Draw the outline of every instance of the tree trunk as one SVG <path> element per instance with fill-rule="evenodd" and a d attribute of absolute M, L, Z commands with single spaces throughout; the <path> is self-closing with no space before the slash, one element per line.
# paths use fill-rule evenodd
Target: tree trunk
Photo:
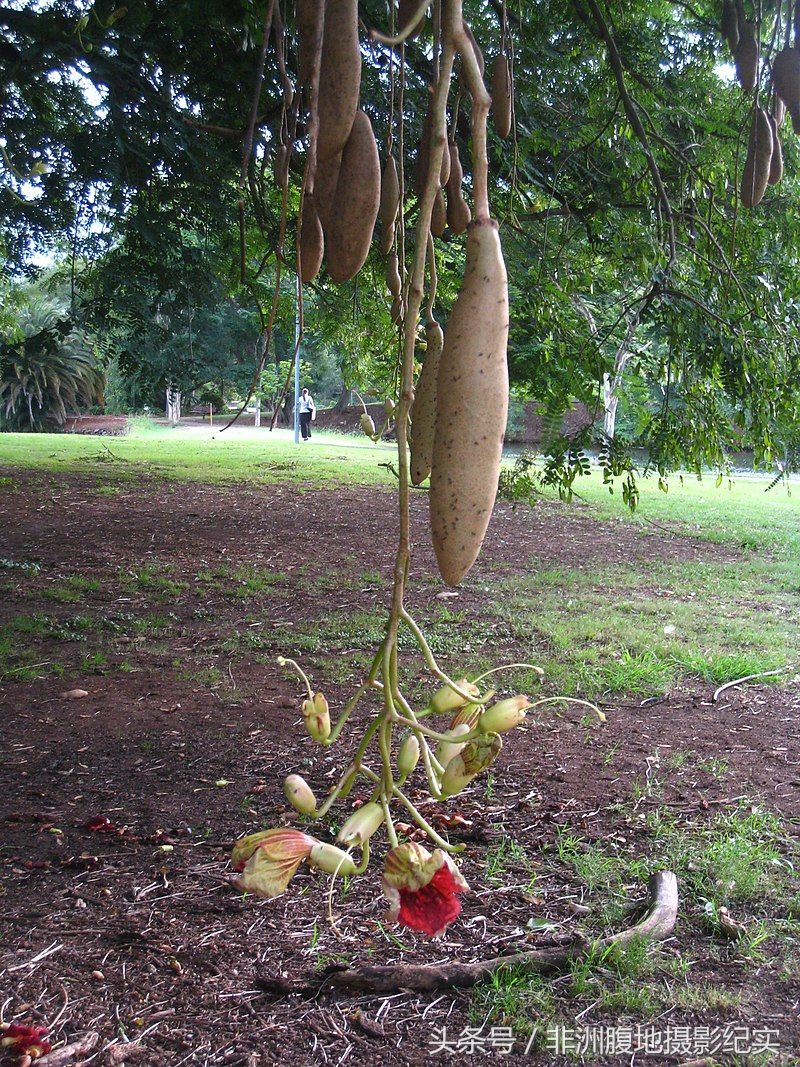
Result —
<path fill-rule="evenodd" d="M 335 407 L 335 412 L 343 412 L 352 407 L 353 402 L 352 389 L 343 385 L 340 394 L 339 398 Z"/>
<path fill-rule="evenodd" d="M 257 397 L 256 399 L 254 421 L 254 428 L 260 428 L 261 422 L 261 398 Z"/>
<path fill-rule="evenodd" d="M 625 334 L 619 346 L 616 350 L 612 374 L 604 373 L 603 382 L 604 404 L 604 436 L 607 441 L 613 441 L 615 436 L 617 409 L 619 398 L 618 394 L 624 378 L 625 369 L 631 355 L 631 345 L 641 317 L 641 308 L 627 320 L 627 326 Z"/>
<path fill-rule="evenodd" d="M 173 387 L 175 386 L 168 386 L 166 392 L 166 400 L 165 411 L 166 417 L 175 427 L 180 419 L 181 415 L 181 392 Z"/>

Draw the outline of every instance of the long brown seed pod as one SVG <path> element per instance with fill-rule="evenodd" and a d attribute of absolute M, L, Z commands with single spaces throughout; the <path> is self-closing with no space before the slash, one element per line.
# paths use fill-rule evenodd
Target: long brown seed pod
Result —
<path fill-rule="evenodd" d="M 451 163 L 450 174 L 446 189 L 447 197 L 447 222 L 452 232 L 457 235 L 465 232 L 468 225 L 471 220 L 471 212 L 469 206 L 464 198 L 462 190 L 463 172 L 456 142 L 450 142 L 448 146 Z"/>
<path fill-rule="evenodd" d="M 358 0 L 327 0 L 325 12 L 318 99 L 319 129 L 317 144 L 317 158 L 321 162 L 340 154 L 348 140 L 358 106 L 361 76 L 361 56 L 358 33 Z"/>
<path fill-rule="evenodd" d="M 476 561 L 490 520 L 497 489 L 508 403 L 508 376 L 506 355 L 509 321 L 507 278 L 496 221 L 481 217 L 469 226 L 464 281 L 446 326 L 437 387 L 436 424 L 431 473 L 430 503 L 432 538 L 441 575 L 448 584 L 457 585 Z"/>
<path fill-rule="evenodd" d="M 424 363 L 415 390 L 414 399 L 411 409 L 411 424 L 409 436 L 411 455 L 411 482 L 417 487 L 430 475 L 435 433 L 436 401 L 437 383 L 444 336 L 441 326 L 432 317 L 425 325 L 426 341 L 426 350 Z"/>
<path fill-rule="evenodd" d="M 324 239 L 322 227 L 315 208 L 313 196 L 305 196 L 303 200 L 300 235 L 300 265 L 301 279 L 304 284 L 311 283 L 318 273 L 322 262 L 324 251 Z"/>
<path fill-rule="evenodd" d="M 776 185 L 782 180 L 784 167 L 782 149 L 776 120 L 774 116 L 769 113 L 768 118 L 772 134 L 772 152 L 769 171 L 768 182 L 769 185 Z"/>
<path fill-rule="evenodd" d="M 344 148 L 328 230 L 327 259 L 328 271 L 333 282 L 343 282 L 355 276 L 361 268 L 367 257 L 379 209 L 381 172 L 378 148 L 369 118 L 364 111 L 357 111 L 350 135 Z"/>
<path fill-rule="evenodd" d="M 800 51 L 793 46 L 782 50 L 774 57 L 772 72 L 774 90 L 791 116 L 793 128 L 796 133 L 800 131 Z"/>
<path fill-rule="evenodd" d="M 504 139 L 508 137 L 511 131 L 512 117 L 512 82 L 510 66 L 507 56 L 502 53 L 496 57 L 493 68 L 492 81 L 492 115 L 495 128 L 499 136 Z"/>
<path fill-rule="evenodd" d="M 772 131 L 768 116 L 761 107 L 757 107 L 754 111 L 748 145 L 747 157 L 743 171 L 740 193 L 742 205 L 747 208 L 753 208 L 760 203 L 768 184 L 773 150 Z"/>
<path fill-rule="evenodd" d="M 749 92 L 755 87 L 758 69 L 759 51 L 755 23 L 745 20 L 739 23 L 739 40 L 734 55 L 734 61 L 738 80 L 744 92 Z"/>

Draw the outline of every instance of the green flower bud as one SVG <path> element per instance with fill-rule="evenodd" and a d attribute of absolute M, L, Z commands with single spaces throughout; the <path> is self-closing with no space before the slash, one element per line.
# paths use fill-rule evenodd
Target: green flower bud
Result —
<path fill-rule="evenodd" d="M 387 416 L 391 417 L 394 414 L 396 405 L 392 398 L 387 398 L 384 403 L 384 410 Z"/>
<path fill-rule="evenodd" d="M 402 743 L 399 750 L 397 760 L 397 768 L 400 776 L 404 779 L 408 778 L 412 774 L 416 767 L 420 754 L 420 747 L 418 739 L 414 734 L 410 734 Z"/>
<path fill-rule="evenodd" d="M 360 423 L 362 430 L 368 437 L 375 437 L 376 429 L 373 420 L 365 411 L 360 418 Z"/>
<path fill-rule="evenodd" d="M 453 796 L 460 792 L 480 773 L 492 764 L 502 750 L 502 740 L 498 734 L 488 734 L 483 737 L 475 738 L 464 745 L 461 752 L 448 763 L 442 776 L 441 789 L 444 797 Z"/>
<path fill-rule="evenodd" d="M 355 863 L 347 853 L 333 845 L 321 842 L 317 842 L 312 848 L 308 861 L 310 865 L 330 874 L 338 874 L 344 876 L 354 875 L 356 871 Z"/>
<path fill-rule="evenodd" d="M 326 742 L 331 733 L 329 710 L 327 700 L 320 691 L 314 694 L 313 700 L 305 699 L 302 705 L 302 712 L 307 731 L 314 741 Z"/>
<path fill-rule="evenodd" d="M 346 821 L 337 835 L 336 841 L 349 847 L 360 847 L 369 840 L 384 822 L 385 815 L 383 806 L 377 802 L 371 801 L 364 805 L 353 813 Z"/>
<path fill-rule="evenodd" d="M 520 725 L 526 719 L 526 709 L 531 706 L 527 695 L 518 695 L 498 702 L 493 705 L 482 714 L 478 723 L 479 729 L 485 733 L 502 733 L 510 731 Z"/>
<path fill-rule="evenodd" d="M 458 725 L 467 724 L 471 730 L 477 725 L 483 710 L 480 705 L 468 704 L 457 710 L 450 721 L 449 730 L 454 730 Z"/>
<path fill-rule="evenodd" d="M 442 766 L 446 767 L 451 760 L 461 752 L 466 742 L 458 742 L 454 740 L 453 742 L 445 742 L 441 741 L 438 743 L 435 755 L 437 760 Z M 452 729 L 446 732 L 454 738 L 468 734 L 472 728 L 466 723 L 462 723 Z"/>
<path fill-rule="evenodd" d="M 312 815 L 316 811 L 317 802 L 313 792 L 301 775 L 291 774 L 284 780 L 284 792 L 289 803 L 301 814 Z"/>
<path fill-rule="evenodd" d="M 430 704 L 433 711 L 438 714 L 444 714 L 462 707 L 469 703 L 449 685 L 445 685 L 435 693 L 431 699 Z M 456 682 L 459 688 L 477 698 L 480 691 L 476 685 L 464 678 Z"/>

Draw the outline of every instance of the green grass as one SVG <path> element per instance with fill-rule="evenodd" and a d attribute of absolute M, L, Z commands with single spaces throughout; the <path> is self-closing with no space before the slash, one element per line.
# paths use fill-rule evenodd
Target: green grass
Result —
<path fill-rule="evenodd" d="M 211 568 L 201 568 L 196 575 L 197 581 L 214 590 L 220 592 L 224 595 L 245 598 L 258 595 L 286 582 L 287 577 L 284 573 L 250 565 L 235 566 L 231 565 L 221 565 Z"/>
<path fill-rule="evenodd" d="M 495 586 L 498 592 L 484 608 L 504 621 L 516 640 L 526 648 L 525 657 L 540 663 L 556 691 L 593 697 L 622 692 L 645 696 L 662 694 L 682 678 L 695 678 L 714 684 L 798 663 L 797 621 L 800 616 L 800 560 L 773 564 L 760 558 L 745 562 L 674 563 L 654 561 L 644 564 L 597 565 L 591 568 L 534 569 L 508 577 L 499 575 Z M 532 679 L 522 679 L 520 684 L 534 684 Z"/>
<path fill-rule="evenodd" d="M 221 433 L 219 427 L 169 429 L 137 419 L 129 436 L 102 440 L 89 436 L 62 434 L 0 434 L 0 465 L 103 474 L 105 495 L 111 493 L 111 472 L 121 481 L 149 474 L 171 479 L 209 482 L 247 481 L 261 484 L 286 481 L 314 484 L 391 484 L 395 478 L 379 464 L 393 462 L 397 454 L 393 444 L 374 445 L 364 437 L 317 432 L 309 445 L 295 445 L 291 431 L 236 429 Z"/>
<path fill-rule="evenodd" d="M 164 478 L 205 482 L 297 483 L 396 486 L 396 479 L 382 464 L 397 462 L 394 444 L 375 444 L 357 434 L 316 433 L 310 445 L 295 445 L 290 430 L 238 429 L 220 433 L 220 427 L 169 428 L 138 418 L 128 436 L 102 440 L 90 436 L 49 434 L 0 434 L 0 465 L 102 474 L 105 482 L 97 490 L 109 495 L 117 482 L 150 474 Z M 591 505 L 591 514 L 601 518 L 642 525 L 658 535 L 668 531 L 746 549 L 767 550 L 786 559 L 800 559 L 800 494 L 796 480 L 790 496 L 783 485 L 765 493 L 772 477 L 740 477 L 717 487 L 713 475 L 703 479 L 671 477 L 669 493 L 659 491 L 655 477 L 641 480 L 640 505 L 632 516 L 622 503 L 620 494 L 610 495 L 596 470 L 576 483 L 580 498 Z"/>
<path fill-rule="evenodd" d="M 473 991 L 469 1014 L 474 1023 L 512 1026 L 519 1034 L 541 1033 L 587 1008 L 594 1022 L 609 1016 L 617 1020 L 649 1020 L 661 1012 L 692 1011 L 704 1022 L 714 1022 L 746 1004 L 740 991 L 709 985 L 700 972 L 694 981 L 696 958 L 724 958 L 744 970 L 781 966 L 786 982 L 793 981 L 800 942 L 800 925 L 792 909 L 800 913 L 795 874 L 800 856 L 796 841 L 796 827 L 757 805 L 745 803 L 705 820 L 658 809 L 647 817 L 648 840 L 637 847 L 592 844 L 561 829 L 551 850 L 568 869 L 567 882 L 575 879 L 585 887 L 590 910 L 582 925 L 591 946 L 557 982 L 517 964 L 496 971 Z M 593 940 L 631 922 L 629 908 L 631 881 L 642 883 L 651 872 L 663 869 L 675 870 L 681 894 L 680 919 L 684 939 L 689 929 L 705 943 L 689 957 L 636 938 L 625 946 L 599 947 Z M 486 872 L 502 871 L 505 858 L 521 850 L 512 842 L 510 849 L 502 839 L 486 853 Z M 718 919 L 724 906 L 746 931 L 736 942 L 726 938 Z M 555 885 L 564 885 L 560 874 Z"/>

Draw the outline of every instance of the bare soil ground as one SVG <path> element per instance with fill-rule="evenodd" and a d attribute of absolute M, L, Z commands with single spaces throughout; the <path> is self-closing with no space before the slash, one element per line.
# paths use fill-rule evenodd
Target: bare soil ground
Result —
<path fill-rule="evenodd" d="M 630 921 L 624 905 L 642 898 L 643 878 L 591 878 L 590 863 L 601 855 L 645 862 L 658 846 L 657 819 L 668 816 L 701 832 L 726 812 L 764 810 L 797 829 L 800 807 L 797 732 L 800 696 L 796 686 L 735 688 L 714 705 L 708 687 L 684 688 L 652 701 L 614 699 L 603 728 L 587 726 L 574 711 L 547 717 L 509 739 L 492 779 L 451 802 L 468 848 L 462 867 L 471 887 L 460 920 L 435 944 L 385 924 L 378 867 L 333 897 L 336 930 L 326 922 L 327 882 L 301 870 L 282 899 L 266 902 L 240 896 L 227 884 L 229 846 L 238 835 L 295 818 L 280 789 L 284 774 L 298 770 L 322 793 L 345 757 L 337 750 L 320 755 L 298 724 L 298 686 L 274 664 L 277 653 L 294 654 L 290 634 L 387 606 L 395 531 L 392 496 L 380 490 L 252 489 L 7 472 L 0 503 L 0 618 L 9 667 L 0 678 L 2 757 L 0 768 L 0 996 L 5 1018 L 47 1024 L 54 1042 L 99 1032 L 92 1063 L 419 1064 L 430 1060 L 437 1028 L 462 1041 L 459 1058 L 471 1063 L 501 1054 L 492 1043 L 472 1049 L 462 1034 L 489 1019 L 492 991 L 368 997 L 269 998 L 257 988 L 259 975 L 306 975 L 330 962 L 474 959 L 561 936 L 582 925 L 591 932 Z M 749 1027 L 774 1030 L 784 1063 L 800 1045 L 798 941 L 773 939 L 747 952 L 710 929 L 696 896 L 686 899 L 674 937 L 652 957 L 645 978 L 630 980 L 603 966 L 584 991 L 571 976 L 551 981 L 546 996 L 509 1007 L 516 1037 L 510 1063 L 571 1062 L 516 1029 L 520 1016 L 577 1025 Z M 529 567 L 530 560 L 591 568 L 593 561 L 699 560 L 731 556 L 728 549 L 547 506 L 514 511 L 501 504 L 476 576 L 458 596 L 459 610 L 478 618 L 491 593 L 492 568 Z M 339 707 L 370 647 L 367 634 L 333 653 L 307 646 L 302 659 Z M 422 620 L 442 604 L 425 533 L 425 500 L 413 501 L 419 582 L 412 605 Z M 754 902 L 758 923 L 786 917 L 786 902 Z M 586 1054 L 591 1063 L 638 1062 L 640 1057 Z M 647 1063 L 679 1063 L 696 1055 L 647 1055 Z M 636 983 L 648 984 L 649 1001 L 636 1003 Z M 68 700 L 61 695 L 78 687 L 89 695 Z M 789 841 L 774 862 L 791 862 Z M 443 660 L 468 667 L 453 649 Z M 618 909 L 603 911 L 610 893 Z M 503 1025 L 502 1011 L 485 1025 Z"/>

